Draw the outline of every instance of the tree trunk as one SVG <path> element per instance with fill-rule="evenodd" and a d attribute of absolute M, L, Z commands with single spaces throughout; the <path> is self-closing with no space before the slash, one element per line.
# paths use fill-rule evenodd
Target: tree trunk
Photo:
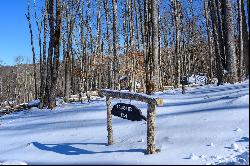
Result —
<path fill-rule="evenodd" d="M 240 61 L 239 70 L 240 72 L 239 76 L 240 81 L 242 81 L 244 74 L 246 77 L 249 76 L 249 42 L 247 28 L 246 18 L 245 13 L 244 6 L 244 2 L 243 0 L 239 0 L 238 3 L 238 8 L 239 12 L 238 16 L 239 26 L 239 39 Z M 249 1 L 248 2 L 249 4 Z"/>
<path fill-rule="evenodd" d="M 218 86 L 223 84 L 223 68 L 222 66 L 220 52 L 219 47 L 220 43 L 219 45 L 218 25 L 219 26 L 218 22 L 218 18 L 216 12 L 215 0 L 210 0 L 212 1 L 208 1 L 208 3 L 210 10 L 212 25 L 213 36 L 214 42 L 214 50 L 216 58 L 216 73 L 218 81 L 217 86 L 218 84 Z"/>
<path fill-rule="evenodd" d="M 41 62 L 40 60 L 40 68 L 41 66 L 40 71 L 41 69 L 40 74 L 41 72 L 40 77 L 41 77 L 40 81 L 41 79 L 40 92 L 40 104 L 39 108 L 42 108 L 48 105 L 45 95 L 46 79 L 46 60 L 47 62 L 46 57 L 47 57 L 46 55 L 47 43 L 46 45 L 47 39 L 47 7 L 48 1 L 46 0 L 45 3 L 46 8 L 44 9 L 43 26 L 44 26 L 43 41 L 43 58 Z"/>
<path fill-rule="evenodd" d="M 35 93 L 35 99 L 37 99 L 37 78 L 36 74 L 37 76 L 36 71 L 36 59 L 34 47 L 33 38 L 33 34 L 31 22 L 30 17 L 30 0 L 28 0 L 28 14 L 26 16 L 27 19 L 29 24 L 30 35 L 31 39 L 31 43 L 33 58 L 33 71 L 34 69 L 33 73 L 34 79 L 35 83 L 34 81 Z"/>
<path fill-rule="evenodd" d="M 146 92 L 147 94 L 151 94 L 156 91 L 158 91 L 159 81 L 159 45 L 159 41 L 158 34 L 159 36 L 158 25 L 158 5 L 157 0 L 149 0 L 146 4 L 145 9 L 147 9 L 147 11 L 145 11 L 146 19 L 145 32 L 147 35 L 146 40 L 147 38 L 146 58 L 145 62 L 146 70 Z"/>
<path fill-rule="evenodd" d="M 110 31 L 110 25 L 109 18 L 110 14 L 109 11 L 108 0 L 103 0 L 104 8 L 105 11 L 106 29 L 107 42 L 108 48 L 108 55 L 110 55 L 111 51 L 111 47 L 110 34 L 109 29 Z"/>
<path fill-rule="evenodd" d="M 226 60 L 226 65 L 228 72 L 229 81 L 230 83 L 234 83 L 237 81 L 237 77 L 236 58 L 236 53 L 235 46 L 234 31 L 232 21 L 232 14 L 233 16 L 232 10 L 232 6 L 230 0 L 223 0 L 221 1 L 222 7 L 222 22 L 224 22 L 224 28 L 223 26 L 225 48 Z"/>
<path fill-rule="evenodd" d="M 98 7 L 97 14 L 97 55 L 100 56 L 101 52 L 101 4 L 100 0 L 97 0 L 97 9 Z"/>
<path fill-rule="evenodd" d="M 106 98 L 107 112 L 107 123 L 108 139 L 108 145 L 112 145 L 113 143 L 113 137 L 112 122 L 112 116 L 111 112 L 112 108 L 111 102 L 111 98 L 107 96 Z"/>
<path fill-rule="evenodd" d="M 41 38 L 42 24 L 42 20 L 39 25 L 39 20 L 37 16 L 36 9 L 36 1 L 34 1 L 34 13 L 36 21 L 37 28 L 38 32 L 38 39 L 39 43 L 38 41 L 39 46 L 39 50 L 40 62 L 40 78 L 42 74 L 41 72 L 43 67 L 42 66 L 43 62 L 42 49 L 42 42 Z M 38 99 L 38 89 L 36 93 L 35 91 L 35 93 Z M 40 103 L 41 103 L 41 99 L 42 100 L 39 92 Z M 45 2 L 46 4 L 46 1 Z M 45 14 L 45 11 L 44 12 Z M 36 83 L 36 80 L 35 81 Z M 41 93 L 41 90 L 40 91 Z"/>
<path fill-rule="evenodd" d="M 55 38 L 54 33 L 55 35 L 54 26 L 54 0 L 49 0 L 48 7 L 48 16 L 49 24 L 50 32 L 49 30 L 50 36 L 50 38 L 48 52 L 47 69 L 46 89 L 46 91 L 45 89 L 46 94 L 45 96 L 47 101 L 44 103 L 50 103 L 50 99 L 49 97 L 51 94 L 50 90 L 51 88 L 52 76 L 53 64 L 52 60 L 54 51 L 53 53 L 53 51 Z M 47 104 L 46 106 L 48 106 Z"/>
<path fill-rule="evenodd" d="M 210 78 L 207 80 L 212 80 L 213 76 L 213 71 L 212 67 L 213 68 L 212 64 L 213 60 L 212 53 L 213 53 L 212 49 L 211 36 L 211 32 L 209 24 L 210 22 L 209 17 L 209 13 L 208 0 L 205 0 L 204 3 L 204 11 L 206 22 L 206 27 L 207 33 L 208 43 L 209 51 L 208 49 L 209 57 L 210 58 L 208 58 L 210 62 L 209 65 L 209 70 L 210 68 L 208 76 Z"/>
<path fill-rule="evenodd" d="M 137 38 L 136 48 L 139 52 L 140 48 L 140 27 L 139 24 L 140 26 L 139 21 L 139 17 L 138 4 L 136 4 L 141 2 L 137 2 L 140 0 L 134 0 L 135 15 L 136 16 L 135 21 L 136 19 L 136 40 Z"/>
<path fill-rule="evenodd" d="M 247 4 L 248 18 L 248 24 L 250 24 L 250 20 L 249 9 L 249 0 L 247 0 Z M 248 35 L 248 39 L 249 39 L 250 27 L 249 25 L 248 27 L 248 33 L 249 31 Z"/>
<path fill-rule="evenodd" d="M 158 91 L 159 89 L 159 54 L 159 25 L 158 17 L 159 19 L 158 12 L 158 0 L 152 0 L 151 3 L 151 10 L 152 32 L 152 46 L 153 66 L 153 75 L 152 79 L 154 86 L 154 91 Z"/>
<path fill-rule="evenodd" d="M 69 102 L 70 94 L 70 81 L 71 83 L 70 78 L 70 64 L 71 64 L 69 52 L 67 49 L 66 53 L 65 64 L 65 91 L 64 98 L 65 102 Z"/>
<path fill-rule="evenodd" d="M 180 72 L 181 74 L 180 65 L 180 46 L 181 38 L 180 23 L 181 25 L 179 6 L 180 6 L 179 1 L 175 0 L 174 1 L 174 5 L 173 3 L 174 9 L 174 15 L 175 31 L 175 47 L 174 64 L 175 68 L 174 75 L 174 84 L 175 88 L 178 88 L 180 83 Z"/>
<path fill-rule="evenodd" d="M 117 0 L 112 0 L 113 10 L 113 58 L 114 56 L 113 63 L 113 81 L 114 81 L 113 85 L 113 89 L 118 89 L 118 63 L 119 65 L 118 59 L 119 61 L 118 56 L 118 41 L 117 24 Z"/>
<path fill-rule="evenodd" d="M 225 45 L 223 33 L 222 27 L 225 27 L 224 22 L 221 21 L 221 16 L 220 7 L 221 1 L 215 0 L 215 4 L 214 8 L 216 11 L 217 26 L 219 45 L 218 44 L 219 48 L 219 51 L 220 55 L 221 63 L 223 67 L 223 69 L 226 69 L 227 68 L 226 64 L 225 47 L 224 47 Z"/>
<path fill-rule="evenodd" d="M 152 154 L 156 153 L 155 140 L 155 136 L 156 124 L 155 120 L 156 114 L 156 106 L 152 104 L 148 104 L 147 117 L 147 154 Z"/>
<path fill-rule="evenodd" d="M 65 99 L 63 99 L 67 102 L 69 102 L 69 98 L 71 93 L 71 88 L 74 88 L 70 85 L 74 84 L 73 79 L 72 81 L 73 75 L 71 71 L 73 71 L 73 67 L 72 63 L 74 63 L 72 47 L 72 35 L 75 23 L 75 16 L 74 9 L 75 1 L 70 2 L 72 3 L 67 4 L 69 11 L 66 11 L 67 30 L 67 47 L 65 63 Z"/>
<path fill-rule="evenodd" d="M 50 88 L 51 93 L 49 99 L 49 108 L 53 109 L 56 105 L 56 99 L 57 83 L 58 73 L 59 65 L 60 47 L 60 42 L 61 24 L 61 4 L 60 0 L 56 0 L 56 20 L 55 35 L 54 50 L 53 67 L 52 74 L 51 89 Z"/>

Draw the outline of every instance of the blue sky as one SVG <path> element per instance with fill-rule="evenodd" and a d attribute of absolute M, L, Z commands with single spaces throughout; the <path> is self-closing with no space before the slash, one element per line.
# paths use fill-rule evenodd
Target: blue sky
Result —
<path fill-rule="evenodd" d="M 27 0 L 0 0 L 0 18 L 1 22 L 0 29 L 0 59 L 4 64 L 9 65 L 13 65 L 15 62 L 15 57 L 19 56 L 23 56 L 26 62 L 26 58 L 27 59 L 31 60 L 32 58 L 30 43 L 30 37 L 27 20 L 25 16 L 25 14 L 27 11 Z"/>

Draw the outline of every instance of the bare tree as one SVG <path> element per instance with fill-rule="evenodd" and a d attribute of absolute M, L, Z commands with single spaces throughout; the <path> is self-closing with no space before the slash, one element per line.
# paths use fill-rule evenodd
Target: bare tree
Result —
<path fill-rule="evenodd" d="M 37 93 L 37 78 L 36 74 L 37 76 L 36 71 L 36 58 L 34 45 L 33 38 L 33 34 L 31 21 L 30 14 L 30 0 L 28 0 L 28 13 L 26 15 L 27 21 L 28 19 L 30 33 L 31 43 L 33 58 L 33 69 L 34 67 L 33 72 L 35 83 L 34 82 L 35 90 L 35 98 L 36 100 L 38 96 Z"/>
<path fill-rule="evenodd" d="M 47 14 L 48 0 L 45 0 L 45 5 L 43 17 L 43 47 L 42 60 L 40 59 L 40 91 L 40 106 L 38 107 L 42 108 L 48 105 L 48 100 L 47 102 L 45 94 L 46 82 L 46 70 L 47 54 L 46 56 L 47 50 L 47 30 Z"/>
<path fill-rule="evenodd" d="M 110 18 L 109 1 L 107 0 L 103 0 L 103 3 L 105 15 L 106 29 L 106 36 L 107 48 L 108 46 L 107 51 L 108 49 L 107 54 L 108 55 L 112 54 L 111 53 L 111 41 L 110 37 L 111 39 L 110 34 L 111 36 L 110 31 Z M 107 71 L 109 72 L 108 77 L 108 88 L 111 88 L 112 86 L 112 81 L 111 83 L 112 77 L 112 70 L 110 69 Z M 109 68 L 112 68 L 112 62 L 109 66 Z"/>
<path fill-rule="evenodd" d="M 209 11 L 210 13 L 208 5 L 208 0 L 204 0 L 204 13 L 206 21 L 206 25 L 207 37 L 208 41 L 209 55 L 210 62 L 209 63 L 209 76 L 208 74 L 209 80 L 208 78 L 209 82 L 213 77 L 213 56 L 212 43 L 211 39 L 212 41 L 212 38 L 210 26 Z"/>
<path fill-rule="evenodd" d="M 245 76 L 249 76 L 249 41 L 248 36 L 246 19 L 244 7 L 244 2 L 243 0 L 239 0 L 238 3 L 238 9 L 239 13 L 238 13 L 239 35 L 239 40 L 240 58 L 239 63 L 240 61 L 239 70 L 239 81 L 242 81 L 242 78 L 245 74 Z M 249 5 L 249 0 L 248 3 Z M 248 17 L 249 19 L 249 16 Z"/>
<path fill-rule="evenodd" d="M 175 50 L 174 61 L 175 71 L 174 76 L 175 80 L 174 85 L 176 87 L 178 87 L 180 83 L 180 72 L 181 74 L 180 65 L 180 51 L 181 33 L 181 21 L 180 2 L 177 0 L 173 0 L 174 15 L 175 31 Z"/>

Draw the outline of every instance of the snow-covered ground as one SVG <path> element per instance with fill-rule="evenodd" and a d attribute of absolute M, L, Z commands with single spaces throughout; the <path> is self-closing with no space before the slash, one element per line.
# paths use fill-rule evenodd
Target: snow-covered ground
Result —
<path fill-rule="evenodd" d="M 249 81 L 243 83 L 234 85 L 228 84 L 221 86 L 209 85 L 205 86 L 188 88 L 187 93 L 183 95 L 179 89 L 156 93 L 154 96 L 158 96 L 164 99 L 164 105 L 161 107 L 157 107 L 157 120 L 156 146 L 161 149 L 161 152 L 151 155 L 145 155 L 144 153 L 146 146 L 146 124 L 144 121 L 134 122 L 126 120 L 113 116 L 113 131 L 115 144 L 110 146 L 106 145 L 107 141 L 106 118 L 106 107 L 104 98 L 100 101 L 93 101 L 86 103 L 63 104 L 57 107 L 53 110 L 43 110 L 33 109 L 4 116 L 0 118 L 0 164 L 93 164 L 231 164 L 249 164 Z M 126 100 L 122 100 L 123 102 L 134 104 L 146 115 L 146 104 L 139 102 Z M 112 105 L 120 100 L 113 100 Z"/>

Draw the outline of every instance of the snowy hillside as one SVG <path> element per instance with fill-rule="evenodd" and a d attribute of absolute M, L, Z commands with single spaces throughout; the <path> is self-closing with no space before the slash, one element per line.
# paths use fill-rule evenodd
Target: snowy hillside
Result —
<path fill-rule="evenodd" d="M 157 108 L 156 147 L 162 149 L 160 153 L 149 155 L 144 154 L 146 146 L 146 125 L 145 121 L 133 122 L 113 116 L 113 131 L 115 144 L 111 146 L 106 146 L 107 141 L 106 118 L 106 107 L 104 98 L 100 101 L 94 101 L 82 103 L 64 104 L 57 107 L 53 110 L 45 110 L 31 109 L 31 111 L 24 111 L 0 117 L 0 164 L 7 164 L 15 163 L 22 164 L 134 164 L 240 164 L 249 164 L 249 82 L 245 82 L 241 84 L 228 84 L 221 86 L 209 85 L 205 86 L 188 88 L 187 93 L 183 95 L 180 89 L 171 90 L 164 92 L 160 92 L 154 95 L 164 99 L 164 106 Z M 146 104 L 138 102 L 132 101 L 131 104 L 135 105 L 142 110 L 143 114 L 146 115 Z M 114 100 L 112 104 L 122 101 L 120 100 Z M 131 103 L 128 99 L 121 102 Z"/>

